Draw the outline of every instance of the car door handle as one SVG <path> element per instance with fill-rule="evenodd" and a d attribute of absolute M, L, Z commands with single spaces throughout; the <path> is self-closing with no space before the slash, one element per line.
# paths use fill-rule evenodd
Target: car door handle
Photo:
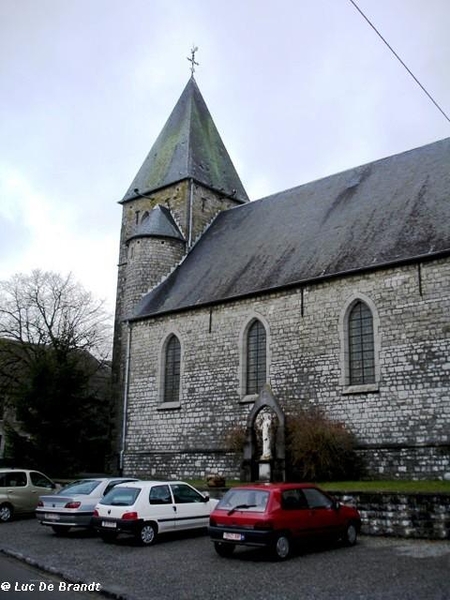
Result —
<path fill-rule="evenodd" d="M 177 509 L 177 508 L 174 504 L 173 509 L 176 513 Z"/>

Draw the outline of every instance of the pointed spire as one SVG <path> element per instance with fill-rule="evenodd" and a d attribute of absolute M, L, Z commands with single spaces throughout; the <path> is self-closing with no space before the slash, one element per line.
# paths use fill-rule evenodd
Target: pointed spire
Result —
<path fill-rule="evenodd" d="M 122 200 L 127 201 L 137 196 L 136 189 L 143 195 L 185 179 L 192 179 L 227 196 L 232 196 L 243 202 L 248 201 L 248 197 L 219 134 L 193 76 L 191 76 L 175 107 L 147 157 Z"/>

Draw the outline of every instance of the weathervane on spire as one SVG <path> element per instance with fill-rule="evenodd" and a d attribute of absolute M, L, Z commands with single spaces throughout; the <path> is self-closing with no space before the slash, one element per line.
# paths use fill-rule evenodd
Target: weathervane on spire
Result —
<path fill-rule="evenodd" d="M 191 51 L 191 58 L 187 58 L 188 61 L 191 62 L 191 74 L 193 77 L 195 70 L 195 65 L 199 66 L 199 63 L 195 61 L 195 53 L 197 52 L 198 48 L 198 47 L 193 45 Z"/>

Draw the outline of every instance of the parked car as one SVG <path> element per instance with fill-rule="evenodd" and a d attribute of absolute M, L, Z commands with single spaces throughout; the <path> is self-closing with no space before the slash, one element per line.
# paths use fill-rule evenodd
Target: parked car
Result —
<path fill-rule="evenodd" d="M 311 484 L 277 483 L 240 486 L 230 489 L 223 497 L 210 516 L 209 533 L 217 553 L 222 557 L 230 556 L 237 545 L 269 548 L 277 559 L 284 559 L 289 556 L 293 542 L 307 537 L 317 539 L 325 536 L 342 540 L 349 545 L 355 544 L 361 524 L 361 518 L 356 508 L 342 504 L 322 490 Z"/>
<path fill-rule="evenodd" d="M 54 494 L 58 486 L 45 475 L 38 471 L 24 469 L 0 468 L 0 522 L 6 522 L 11 520 L 15 514 L 33 513 L 38 503 L 39 497 L 42 493 Z"/>
<path fill-rule="evenodd" d="M 52 496 L 44 495 L 40 497 L 35 514 L 42 525 L 50 526 L 57 535 L 64 535 L 72 528 L 90 528 L 95 506 L 104 495 L 117 485 L 124 482 L 138 481 L 134 478 L 128 478 L 116 477 L 114 478 L 93 478 L 77 480 L 65 486 Z"/>
<path fill-rule="evenodd" d="M 211 511 L 219 500 L 210 499 L 208 494 L 203 494 L 190 485 L 180 481 L 138 481 L 117 486 L 97 504 L 93 519 L 93 525 L 105 542 L 113 541 L 119 534 L 126 534 L 131 535 L 142 545 L 153 545 L 159 533 L 190 529 L 207 528 Z"/>

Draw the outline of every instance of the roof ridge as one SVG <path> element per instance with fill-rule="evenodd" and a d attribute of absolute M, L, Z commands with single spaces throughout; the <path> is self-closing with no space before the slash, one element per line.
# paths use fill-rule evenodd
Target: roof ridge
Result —
<path fill-rule="evenodd" d="M 315 185 L 328 179 L 341 176 L 355 171 L 362 170 L 380 163 L 404 156 L 410 153 L 424 151 L 432 146 L 448 141 L 450 141 L 450 137 L 446 137 L 428 143 L 421 146 L 417 146 L 409 149 L 385 156 L 366 162 L 331 173 L 327 175 L 319 176 L 315 179 L 289 187 L 256 199 L 252 201 L 252 204 L 263 200 L 267 200 L 286 193 L 292 192 L 305 186 Z"/>
<path fill-rule="evenodd" d="M 187 173 L 192 173 L 192 157 L 193 151 L 191 143 L 192 133 L 192 125 L 193 103 L 193 94 L 191 93 L 189 97 L 189 101 L 188 112 L 189 112 L 188 119 L 187 144 L 187 166 L 186 164 Z M 188 83 L 188 85 L 192 83 L 195 87 L 194 88 L 194 93 L 195 91 L 196 83 L 193 74 L 192 74 Z"/>

